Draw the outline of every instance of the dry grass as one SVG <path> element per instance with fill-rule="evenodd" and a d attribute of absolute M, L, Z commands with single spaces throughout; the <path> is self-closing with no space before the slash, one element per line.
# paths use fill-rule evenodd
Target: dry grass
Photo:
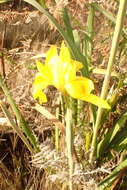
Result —
<path fill-rule="evenodd" d="M 40 25 L 38 20 L 38 29 L 33 32 L 34 34 L 31 40 L 31 33 L 29 33 L 28 29 L 24 29 L 22 37 L 20 32 L 21 26 L 19 26 L 16 39 L 13 33 L 13 28 L 11 32 L 10 38 L 13 42 L 8 45 L 7 40 L 8 32 L 4 37 L 4 52 L 5 70 L 7 83 L 16 102 L 26 119 L 35 132 L 41 145 L 42 142 L 42 152 L 45 156 L 39 163 L 34 158 L 31 164 L 31 156 L 25 146 L 8 124 L 5 125 L 6 131 L 3 125 L 0 130 L 0 190 L 60 190 L 61 187 L 58 181 L 64 180 L 64 184 L 68 178 L 67 173 L 67 167 L 66 158 L 54 152 L 53 146 L 47 140 L 54 132 L 54 123 L 50 120 L 43 117 L 33 108 L 35 104 L 32 97 L 31 92 L 33 77 L 36 71 L 33 69 L 34 63 L 30 59 L 31 55 L 41 51 L 45 52 L 48 47 L 55 42 L 59 43 L 60 37 L 54 29 L 50 27 L 44 17 L 42 17 L 42 22 Z M 112 37 L 112 31 L 111 27 L 106 19 L 105 20 L 100 17 L 103 15 L 97 15 L 96 24 L 97 25 L 96 30 L 95 48 L 93 52 L 93 59 L 95 64 L 101 63 L 100 57 L 104 58 L 104 65 L 99 65 L 103 68 L 107 62 L 111 39 L 106 39 L 110 33 Z M 112 163 L 108 163 L 108 165 L 96 170 L 93 168 L 86 168 L 83 175 L 78 165 L 75 173 L 74 180 L 78 190 L 84 189 L 85 190 L 96 189 L 96 182 L 104 176 L 106 172 L 110 172 Z M 81 0 L 76 1 L 72 0 L 69 3 L 70 10 L 73 16 L 82 23 L 81 30 L 86 24 L 87 8 L 83 6 Z M 49 103 L 46 108 L 50 111 L 54 112 L 56 105 L 52 101 L 56 96 L 56 92 L 54 89 L 50 89 L 47 93 L 49 98 Z M 29 11 L 14 14 L 19 14 L 16 19 L 14 26 L 18 21 L 21 22 L 22 27 L 26 27 L 22 16 L 28 19 L 32 18 Z M 53 175 L 51 171 L 47 171 L 52 175 L 47 176 L 43 169 L 39 170 L 42 166 L 48 170 L 49 170 L 49 165 L 53 171 L 57 169 L 57 173 Z M 61 22 L 59 15 L 59 8 L 64 6 L 63 4 L 55 8 L 54 16 Z M 12 19 L 13 12 L 10 12 L 8 18 L 11 25 L 15 18 Z M 111 6 L 106 7 L 116 12 L 116 4 L 113 4 L 112 9 Z M 35 18 L 40 16 L 35 10 L 31 13 L 35 14 Z M 7 18 L 2 19 L 0 24 L 6 25 L 5 21 Z M 49 2 L 51 13 L 53 9 L 51 0 Z M 3 96 L 2 92 L 0 92 L 1 98 L 7 103 Z M 2 110 L 0 113 L 0 119 L 4 117 Z M 17 44 L 18 38 L 20 34 L 20 44 Z M 103 1 L 103 6 L 107 6 L 106 1 Z M 47 146 L 47 153 L 43 148 Z M 54 157 L 59 158 L 55 161 L 53 162 Z M 45 157 L 50 154 L 50 159 Z M 30 27 L 30 32 L 32 29 L 32 24 Z M 87 159 L 87 154 L 83 156 Z M 3 12 L 4 17 L 6 12 Z M 43 24 L 45 27 L 41 28 Z M 75 28 L 80 27 L 76 25 Z M 23 36 L 25 30 L 25 37 Z M 43 32 L 44 35 L 40 37 Z M 54 94 L 50 95 L 52 91 Z M 4 33 L 0 31 L 2 35 Z M 104 39 L 105 43 L 102 43 Z M 83 142 L 81 142 L 80 147 Z M 102 38 L 105 36 L 105 39 Z M 41 163 L 44 162 L 44 165 Z"/>

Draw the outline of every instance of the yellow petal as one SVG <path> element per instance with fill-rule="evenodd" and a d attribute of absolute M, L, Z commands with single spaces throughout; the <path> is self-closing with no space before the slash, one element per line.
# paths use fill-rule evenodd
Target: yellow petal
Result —
<path fill-rule="evenodd" d="M 69 50 L 68 47 L 66 47 L 64 42 L 62 42 L 61 47 L 60 53 L 60 57 L 62 61 L 63 62 L 67 62 L 69 64 L 74 64 L 76 67 L 76 71 L 77 71 L 82 68 L 83 68 L 83 64 L 82 63 L 75 60 L 71 59 L 71 55 Z"/>
<path fill-rule="evenodd" d="M 52 85 L 53 85 L 58 89 L 60 90 L 61 86 L 63 88 L 64 83 L 63 68 L 62 66 L 64 65 L 60 64 L 60 58 L 57 56 L 53 56 L 55 57 L 52 57 L 48 63 L 48 68 L 49 70 L 52 74 Z"/>
<path fill-rule="evenodd" d="M 45 65 L 44 67 L 44 63 L 43 65 L 40 61 L 36 60 L 36 64 L 37 68 L 40 73 L 43 73 L 44 69 Z"/>
<path fill-rule="evenodd" d="M 107 109 L 111 109 L 110 105 L 108 104 L 106 100 L 104 100 L 97 96 L 93 94 L 91 94 L 87 97 L 83 97 L 80 99 L 91 103 L 99 107 Z"/>
<path fill-rule="evenodd" d="M 46 95 L 41 91 L 43 90 L 39 90 L 35 89 L 33 91 L 33 95 L 34 99 L 38 99 L 40 104 L 48 102 L 47 101 Z"/>
<path fill-rule="evenodd" d="M 41 61 L 36 61 L 37 68 L 42 77 L 46 80 L 50 82 L 51 80 L 52 82 L 52 73 L 48 67 L 40 62 Z"/>
<path fill-rule="evenodd" d="M 52 58 L 57 56 L 58 58 L 57 48 L 54 44 L 53 47 L 52 45 L 46 54 L 46 61 L 45 62 L 46 66 L 47 66 L 49 62 Z"/>
<path fill-rule="evenodd" d="M 87 97 L 91 92 L 94 88 L 93 82 L 89 79 L 84 77 L 76 77 L 75 80 L 74 80 L 69 83 L 65 85 L 65 87 L 69 95 L 73 97 L 73 98 L 80 99 L 83 97 Z"/>
<path fill-rule="evenodd" d="M 70 82 L 74 80 L 76 77 L 76 66 L 72 64 L 66 64 L 66 68 L 64 67 L 63 71 L 65 72 L 63 72 L 65 80 L 65 84 Z"/>
<path fill-rule="evenodd" d="M 68 48 L 66 47 L 64 42 L 63 41 L 61 45 L 60 54 L 59 55 L 62 61 L 62 62 L 66 62 L 69 63 L 71 59 L 71 56 Z"/>
<path fill-rule="evenodd" d="M 77 71 L 83 68 L 83 64 L 82 63 L 72 59 L 71 62 L 73 64 L 76 66 L 76 71 Z"/>
<path fill-rule="evenodd" d="M 39 89 L 43 89 L 47 87 L 49 85 L 51 85 L 51 83 L 45 79 L 43 75 L 39 73 L 37 73 L 35 79 L 33 83 L 34 88 Z"/>
<path fill-rule="evenodd" d="M 51 73 L 52 71 L 52 83 L 57 89 L 63 93 L 65 93 L 65 84 L 74 79 L 76 75 L 76 66 L 73 64 L 68 63 L 70 62 L 62 62 L 62 61 L 59 57 L 55 56 L 52 58 L 51 58 L 48 64 L 48 66 Z"/>
<path fill-rule="evenodd" d="M 39 103 L 42 104 L 43 102 L 47 102 L 47 100 L 46 95 L 41 91 L 49 85 L 51 84 L 46 80 L 44 78 L 42 74 L 38 73 L 37 74 L 34 81 L 33 86 L 33 92 L 32 92 L 34 99 L 39 99 Z"/>

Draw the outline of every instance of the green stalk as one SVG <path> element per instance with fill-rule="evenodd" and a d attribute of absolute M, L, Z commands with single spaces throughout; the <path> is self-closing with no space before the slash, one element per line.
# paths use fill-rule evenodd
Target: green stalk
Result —
<path fill-rule="evenodd" d="M 58 127 L 55 127 L 55 146 L 57 153 L 59 150 L 60 136 L 59 138 L 60 131 Z M 61 120 L 61 95 L 59 95 L 57 105 L 58 103 L 58 107 L 56 109 L 56 117 L 60 122 Z"/>
<path fill-rule="evenodd" d="M 39 149 L 39 148 L 36 138 L 31 130 L 28 125 L 24 118 L 20 112 L 17 106 L 10 93 L 5 83 L 4 82 L 4 81 L 1 76 L 0 74 L 0 86 L 2 89 L 7 99 L 7 100 L 11 107 L 13 111 L 16 116 L 17 119 L 19 123 L 19 125 L 25 134 L 26 135 L 33 146 L 36 152 L 37 151 L 38 153 Z"/>
<path fill-rule="evenodd" d="M 57 127 L 55 127 L 55 148 L 58 153 L 59 150 L 59 128 Z M 58 120 L 59 116 L 59 108 L 56 108 L 56 117 Z"/>
<path fill-rule="evenodd" d="M 84 122 L 82 117 L 82 113 L 84 106 L 84 102 L 80 100 L 77 100 L 77 125 L 79 126 L 83 125 L 83 121 Z"/>
<path fill-rule="evenodd" d="M 22 140 L 27 147 L 29 151 L 33 154 L 36 152 L 34 150 L 27 139 L 27 137 L 25 137 L 22 131 L 16 124 L 13 120 L 12 118 L 12 114 L 10 113 L 6 107 L 3 102 L 0 102 L 1 109 L 2 109 L 5 115 L 9 121 L 12 127 L 16 132 L 18 135 Z"/>
<path fill-rule="evenodd" d="M 106 73 L 101 93 L 101 98 L 104 99 L 106 98 L 108 91 L 109 83 L 112 70 L 112 67 L 115 60 L 115 57 L 117 50 L 119 42 L 119 38 L 122 30 L 123 22 L 126 10 L 127 1 L 125 0 L 121 0 L 120 3 L 118 12 L 116 22 L 116 24 L 113 37 L 111 49 Z M 98 108 L 97 117 L 93 133 L 92 143 L 91 147 L 90 162 L 91 163 L 93 162 L 96 151 L 97 143 L 97 139 L 98 131 L 100 127 L 100 124 L 102 116 L 103 110 L 102 108 Z"/>
<path fill-rule="evenodd" d="M 72 98 L 70 98 L 70 105 L 71 103 L 70 107 L 71 105 L 72 115 L 72 122 L 73 126 L 76 126 L 77 124 L 77 100 Z"/>
<path fill-rule="evenodd" d="M 69 186 L 70 190 L 73 190 L 73 184 L 72 177 L 74 169 L 73 156 L 73 135 L 72 120 L 72 110 L 70 109 L 69 102 L 67 102 L 68 101 L 70 100 L 67 100 L 66 102 L 67 104 L 66 119 L 66 138 L 67 154 L 68 159 L 69 171 Z"/>
<path fill-rule="evenodd" d="M 61 95 L 61 101 L 60 99 L 61 107 L 61 121 L 65 127 L 65 118 L 66 108 L 64 96 Z"/>
<path fill-rule="evenodd" d="M 88 152 L 90 147 L 91 141 L 91 133 L 92 132 L 88 131 L 88 128 L 87 131 L 84 132 L 85 140 L 85 151 Z"/>

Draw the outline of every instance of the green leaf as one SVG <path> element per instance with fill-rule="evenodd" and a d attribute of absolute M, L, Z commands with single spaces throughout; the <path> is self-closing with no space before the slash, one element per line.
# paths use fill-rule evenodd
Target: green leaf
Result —
<path fill-rule="evenodd" d="M 114 24 L 115 24 L 116 20 L 115 16 L 110 12 L 103 8 L 98 4 L 96 3 L 92 3 L 92 6 L 97 10 L 103 14 L 105 16 Z M 123 34 L 124 32 L 127 36 L 127 33 L 126 28 L 123 28 L 122 32 L 123 30 Z"/>
<path fill-rule="evenodd" d="M 46 8 L 46 5 L 45 0 L 38 0 L 39 4 L 44 8 Z"/>
<path fill-rule="evenodd" d="M 22 130 L 21 130 L 17 124 L 18 123 L 15 123 L 12 117 L 12 113 L 10 113 L 6 106 L 3 102 L 0 102 L 0 106 L 3 112 L 10 123 L 12 127 L 14 130 L 15 132 L 16 130 L 17 135 L 20 137 L 23 142 L 27 147 L 29 151 L 33 154 L 35 153 L 34 149 L 33 148 L 29 142 L 27 138 L 24 134 Z"/>
<path fill-rule="evenodd" d="M 97 149 L 97 156 L 98 158 L 102 156 L 104 153 L 104 152 L 109 150 L 112 145 L 113 147 L 113 144 L 117 145 L 118 146 L 115 141 L 114 143 L 112 142 L 113 140 L 116 136 L 116 135 L 118 136 L 116 139 L 117 139 L 117 143 L 118 143 L 118 140 L 121 139 L 120 136 L 121 138 L 120 134 L 118 132 L 122 133 L 120 131 L 120 130 L 125 124 L 125 123 L 127 120 L 127 112 L 125 113 L 124 113 L 116 123 L 112 129 L 108 132 L 107 133 L 104 137 L 102 141 L 98 144 Z M 126 132 L 125 135 L 127 138 Z M 120 138 L 118 139 L 118 137 L 119 137 Z M 118 135 L 117 134 L 118 134 L 120 135 Z"/>
<path fill-rule="evenodd" d="M 74 42 L 73 29 L 72 29 L 70 20 L 68 12 L 66 8 L 63 8 L 63 14 L 62 15 L 65 26 L 65 29 L 67 34 L 70 39 Z"/>
<path fill-rule="evenodd" d="M 35 135 L 32 130 L 29 126 L 25 119 L 21 113 L 12 96 L 11 95 L 11 94 L 4 81 L 4 80 L 0 74 L 0 86 L 2 89 L 4 93 L 8 103 L 9 103 L 16 117 L 18 122 L 19 122 L 19 126 L 24 133 L 27 137 L 33 146 L 35 150 L 36 151 L 38 151 L 36 152 L 40 151 L 39 145 Z"/>
<path fill-rule="evenodd" d="M 114 23 L 115 23 L 116 19 L 112 13 L 103 8 L 97 3 L 92 3 L 92 6 L 97 10 L 107 17 L 108 19 Z"/>
<path fill-rule="evenodd" d="M 119 152 L 124 151 L 122 150 L 126 149 L 127 145 L 127 136 L 126 129 L 127 131 L 126 126 L 120 130 L 117 134 L 112 142 L 111 141 L 110 149 L 113 149 Z"/>
<path fill-rule="evenodd" d="M 110 185 L 121 173 L 126 167 L 127 169 L 127 159 L 125 160 L 118 165 L 112 172 L 111 174 L 107 176 L 104 180 L 100 182 L 98 186 L 99 188 L 99 190 L 103 190 L 108 188 L 105 188 Z"/>
<path fill-rule="evenodd" d="M 46 15 L 48 19 L 52 22 L 62 36 L 67 43 L 69 47 L 74 58 L 79 61 L 83 63 L 84 67 L 82 70 L 83 76 L 87 76 L 89 75 L 88 71 L 88 67 L 87 62 L 85 57 L 80 51 L 77 47 L 75 43 L 74 43 L 72 39 L 70 39 L 68 35 L 64 30 L 53 16 L 49 13 L 47 9 L 45 9 L 38 3 L 36 2 L 38 1 L 32 0 L 23 0 L 26 2 L 32 5 L 36 8 L 41 12 Z"/>
<path fill-rule="evenodd" d="M 80 37 L 78 33 L 78 30 L 74 29 L 76 30 L 73 30 L 73 34 L 75 43 L 78 49 L 80 49 L 80 46 L 81 42 Z"/>

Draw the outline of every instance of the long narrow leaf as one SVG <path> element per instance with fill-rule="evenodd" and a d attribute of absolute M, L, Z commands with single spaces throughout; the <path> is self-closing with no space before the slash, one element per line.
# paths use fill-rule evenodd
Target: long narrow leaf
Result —
<path fill-rule="evenodd" d="M 29 127 L 27 123 L 21 113 L 16 104 L 9 91 L 9 90 L 6 85 L 4 81 L 0 75 L 0 86 L 2 89 L 7 99 L 7 100 L 11 107 L 13 111 L 16 116 L 17 119 L 19 123 L 19 125 L 28 138 L 31 143 L 35 149 L 35 151 L 39 151 L 38 143 L 35 136 L 32 131 Z"/>
<path fill-rule="evenodd" d="M 126 167 L 127 169 L 127 159 L 125 160 L 118 165 L 112 172 L 109 176 L 107 176 L 104 180 L 100 182 L 98 186 L 99 186 L 99 190 L 103 190 L 108 188 L 105 188 L 110 185 L 120 174 Z"/>
<path fill-rule="evenodd" d="M 11 125 L 14 130 L 24 143 L 32 154 L 36 153 L 35 152 L 34 150 L 27 139 L 27 137 L 25 137 L 20 127 L 19 129 L 19 126 L 17 125 L 16 124 L 13 120 L 12 118 L 12 114 L 10 113 L 6 107 L 3 102 L 0 102 L 0 105 L 5 115 L 9 121 Z"/>
<path fill-rule="evenodd" d="M 80 37 L 78 33 L 78 30 L 74 29 L 76 30 L 73 30 L 73 34 L 75 43 L 78 49 L 82 48 L 80 47 L 81 43 L 81 41 Z"/>
<path fill-rule="evenodd" d="M 111 21 L 115 24 L 116 19 L 112 13 L 103 8 L 98 4 L 97 3 L 93 3 L 92 5 L 93 7 L 104 15 Z"/>
<path fill-rule="evenodd" d="M 39 4 L 44 8 L 46 8 L 46 5 L 45 0 L 38 0 Z"/>
<path fill-rule="evenodd" d="M 111 142 L 114 138 L 118 132 L 124 125 L 127 120 L 127 112 L 125 113 L 124 113 L 116 123 L 114 127 L 105 135 L 103 140 L 98 144 L 97 151 L 97 157 L 103 156 L 102 155 L 105 151 L 106 149 L 106 152 Z"/>
<path fill-rule="evenodd" d="M 72 39 L 70 39 L 68 35 L 64 30 L 53 16 L 49 13 L 47 9 L 45 9 L 38 4 L 37 1 L 33 0 L 23 0 L 26 2 L 32 5 L 36 8 L 41 12 L 45 14 L 49 20 L 53 23 L 59 32 L 67 43 L 69 47 L 74 58 L 79 61 L 83 63 L 84 65 L 84 69 L 83 67 L 82 72 L 84 76 L 88 76 L 88 67 L 85 56 L 83 56 L 83 55 L 80 51 L 76 46 L 74 42 L 73 43 Z"/>
<path fill-rule="evenodd" d="M 115 24 L 116 20 L 115 16 L 110 12 L 103 8 L 98 4 L 96 3 L 92 3 L 92 6 L 97 10 L 103 14 L 105 16 L 114 24 Z M 123 30 L 123 34 L 124 32 L 127 36 L 127 33 L 126 28 L 123 28 L 122 32 Z"/>
<path fill-rule="evenodd" d="M 69 38 L 74 42 L 73 29 L 72 29 L 70 20 L 67 9 L 65 7 L 63 10 L 63 15 L 62 13 L 64 23 L 66 28 L 66 32 Z"/>
<path fill-rule="evenodd" d="M 125 127 L 120 130 L 117 134 L 113 140 L 110 144 L 110 147 L 108 148 L 112 149 L 117 150 L 115 151 L 122 152 L 125 148 L 126 150 L 127 144 L 127 137 L 126 128 L 126 124 Z"/>

